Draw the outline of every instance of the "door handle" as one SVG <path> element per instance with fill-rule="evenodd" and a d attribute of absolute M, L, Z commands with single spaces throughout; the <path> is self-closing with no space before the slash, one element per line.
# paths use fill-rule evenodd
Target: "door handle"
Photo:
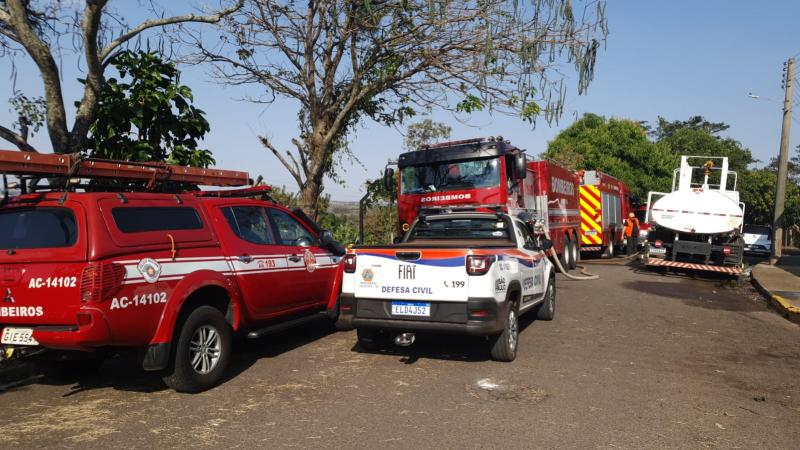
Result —
<path fill-rule="evenodd" d="M 253 258 L 252 256 L 245 254 L 238 256 L 238 260 L 241 262 L 248 263 L 252 262 Z"/>
<path fill-rule="evenodd" d="M 292 262 L 298 262 L 302 259 L 301 256 L 297 255 L 292 255 L 288 257 L 288 260 Z"/>

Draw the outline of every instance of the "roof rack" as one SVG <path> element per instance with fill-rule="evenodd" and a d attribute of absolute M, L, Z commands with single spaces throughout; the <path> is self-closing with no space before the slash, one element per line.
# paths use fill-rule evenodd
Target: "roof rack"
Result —
<path fill-rule="evenodd" d="M 210 186 L 245 186 L 252 183 L 247 172 L 172 165 L 158 162 L 134 162 L 84 158 L 79 154 L 47 154 L 24 152 L 13 150 L 0 150 L 0 172 L 5 174 L 38 176 L 44 178 L 51 177 L 138 180 L 147 182 L 146 189 L 153 190 L 157 182 L 168 182 Z"/>

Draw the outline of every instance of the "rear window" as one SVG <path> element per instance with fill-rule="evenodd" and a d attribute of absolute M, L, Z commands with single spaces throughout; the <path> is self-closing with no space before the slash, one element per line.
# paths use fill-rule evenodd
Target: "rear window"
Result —
<path fill-rule="evenodd" d="M 434 220 L 426 222 L 419 222 L 412 231 L 409 240 L 434 239 L 481 239 L 504 240 L 511 240 L 509 233 L 508 224 L 503 219 L 487 218 L 469 218 L 467 219 L 456 219 Z"/>
<path fill-rule="evenodd" d="M 68 208 L 48 207 L 40 208 L 16 208 L 0 212 L 0 248 L 7 249 L 28 249 L 70 247 L 76 243 L 78 233 L 76 220 L 72 211 Z"/>
<path fill-rule="evenodd" d="M 203 228 L 203 224 L 196 210 L 190 207 L 122 207 L 112 209 L 112 215 L 118 229 L 125 233 L 130 233 L 160 231 L 191 230 L 198 230 Z"/>
<path fill-rule="evenodd" d="M 771 228 L 766 226 L 760 225 L 745 225 L 743 232 L 749 234 L 754 234 L 767 235 L 771 240 L 772 234 Z"/>

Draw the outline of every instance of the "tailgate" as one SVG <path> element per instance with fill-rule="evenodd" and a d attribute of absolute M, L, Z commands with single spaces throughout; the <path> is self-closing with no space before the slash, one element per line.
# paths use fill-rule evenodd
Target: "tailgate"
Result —
<path fill-rule="evenodd" d="M 53 325 L 75 324 L 77 311 L 81 304 L 80 298 L 81 290 L 80 286 L 82 270 L 86 266 L 86 262 L 58 263 L 36 263 L 12 265 L 8 264 L 0 265 L 0 327 L 4 324 Z"/>
<path fill-rule="evenodd" d="M 357 254 L 354 293 L 357 298 L 393 299 L 400 300 L 468 301 L 468 277 L 465 267 L 466 250 L 442 249 L 416 249 L 410 247 L 401 249 L 385 249 L 375 248 L 356 250 Z"/>
<path fill-rule="evenodd" d="M 75 313 L 80 306 L 80 286 L 82 271 L 86 265 L 87 251 L 86 218 L 83 208 L 79 203 L 68 200 L 64 202 L 46 201 L 24 205 L 14 205 L 0 208 L 0 326 L 5 324 L 46 325 L 52 324 L 61 325 L 75 324 L 76 319 Z"/>

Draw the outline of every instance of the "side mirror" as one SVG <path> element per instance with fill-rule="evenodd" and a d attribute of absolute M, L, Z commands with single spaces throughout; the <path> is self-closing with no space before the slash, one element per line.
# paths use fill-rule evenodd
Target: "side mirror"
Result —
<path fill-rule="evenodd" d="M 387 167 L 384 173 L 383 181 L 385 190 L 389 192 L 393 192 L 394 186 L 394 173 L 395 173 L 394 169 Z"/>
<path fill-rule="evenodd" d="M 515 161 L 515 171 L 518 179 L 525 179 L 527 175 L 527 166 L 526 159 L 524 154 L 521 153 L 516 156 Z"/>
<path fill-rule="evenodd" d="M 329 230 L 324 230 L 319 234 L 320 246 L 329 250 L 336 256 L 340 256 L 345 254 L 346 250 L 339 242 L 335 240 L 332 234 Z"/>
<path fill-rule="evenodd" d="M 540 241 L 539 246 L 542 251 L 546 251 L 550 250 L 553 246 L 553 242 L 550 240 L 545 238 L 541 238 Z"/>

